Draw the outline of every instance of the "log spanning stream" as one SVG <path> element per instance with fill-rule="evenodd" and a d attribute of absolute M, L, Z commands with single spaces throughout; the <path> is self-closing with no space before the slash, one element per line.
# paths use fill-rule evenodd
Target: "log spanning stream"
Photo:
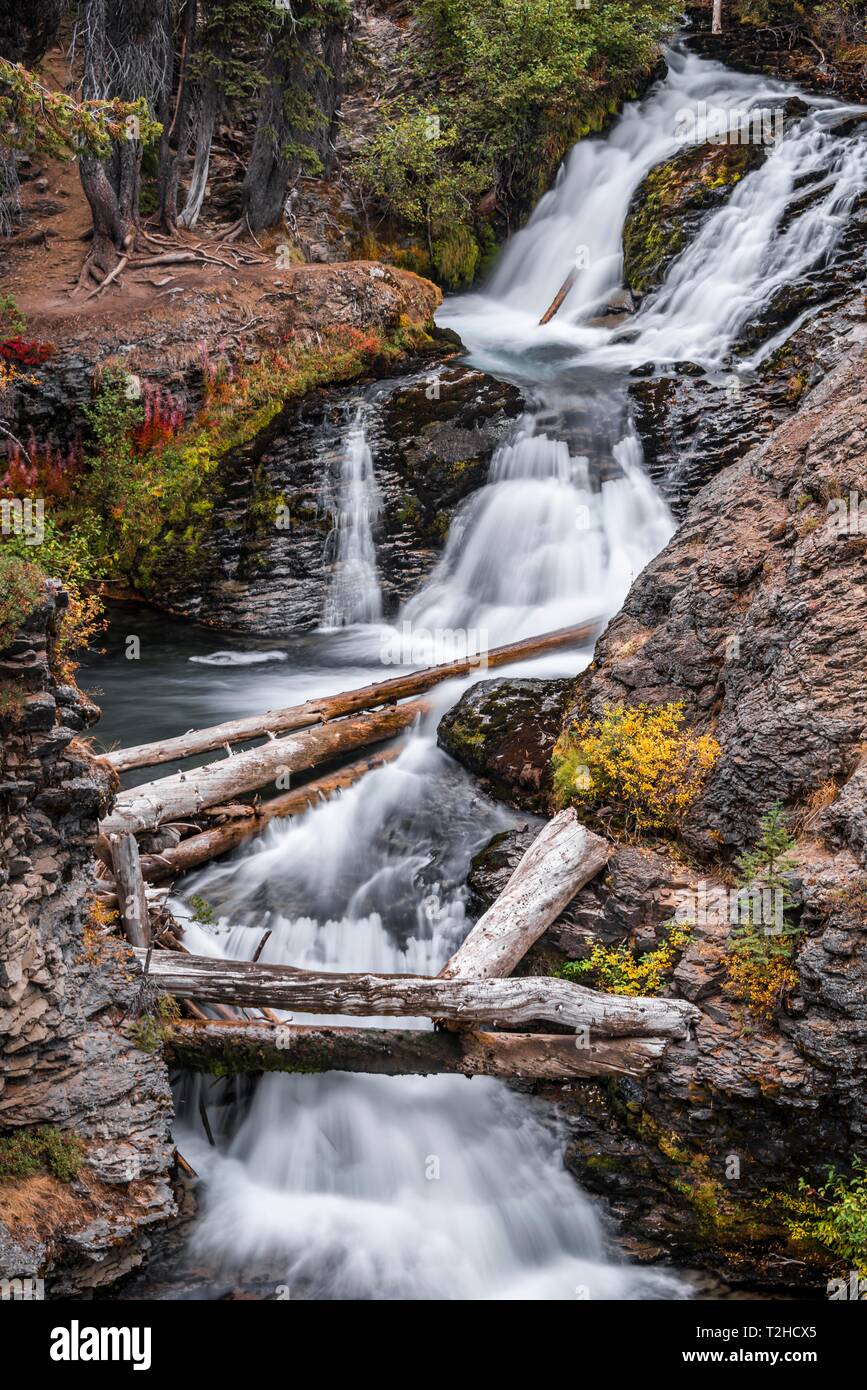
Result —
<path fill-rule="evenodd" d="M 493 646 L 617 612 L 635 575 L 664 546 L 674 527 L 666 505 L 647 477 L 626 402 L 627 371 L 649 362 L 687 359 L 720 373 L 738 329 L 775 287 L 800 276 L 832 249 L 865 178 L 864 146 L 833 133 L 834 103 L 809 99 L 808 110 L 675 261 L 661 290 L 625 326 L 595 322 L 621 281 L 621 233 L 631 195 L 651 167 L 678 151 L 677 113 L 700 102 L 731 112 L 783 102 L 792 89 L 674 53 L 668 79 L 626 112 L 607 136 L 577 145 L 526 228 L 509 243 L 486 293 L 446 302 L 440 320 L 460 333 L 476 365 L 520 384 L 534 404 L 492 461 L 488 483 L 461 507 L 436 570 L 389 627 L 382 619 L 376 572 L 376 455 L 365 436 L 363 408 L 348 414 L 344 466 L 334 481 L 333 583 L 323 598 L 323 628 L 282 646 L 214 640 L 161 619 L 138 622 L 147 658 L 131 692 L 113 663 L 97 666 L 106 737 L 126 744 L 352 687 L 445 657 L 442 634 L 460 630 Z M 201 1177 L 200 1208 L 181 1264 L 166 1275 L 165 1296 L 214 1296 L 240 1284 L 271 1296 L 282 1285 L 296 1298 L 531 1299 L 689 1297 L 690 1284 L 677 1273 L 631 1267 L 611 1249 L 597 1212 L 563 1167 L 564 1129 L 548 1108 L 492 1077 L 267 1074 L 256 1085 L 188 1079 L 179 1097 L 178 1146 Z M 177 911 L 188 916 L 197 895 L 212 906 L 214 921 L 188 923 L 185 945 L 199 955 L 249 961 L 269 930 L 260 961 L 326 971 L 435 976 L 469 930 L 464 882 L 471 857 L 499 830 L 526 821 L 487 799 L 436 745 L 436 720 L 470 682 L 467 678 L 440 688 L 399 755 L 330 801 L 289 822 L 272 821 L 260 841 L 182 881 Z M 496 674 L 572 675 L 590 660 L 589 646 Z M 798 179 L 824 171 L 825 182 L 783 234 L 776 230 Z M 538 322 L 580 253 L 583 265 L 556 316 L 543 328 Z M 354 1019 L 373 1028 L 394 1020 Z M 295 1023 L 329 1022 L 298 1013 Z M 430 1028 L 420 1018 L 400 1026 Z"/>

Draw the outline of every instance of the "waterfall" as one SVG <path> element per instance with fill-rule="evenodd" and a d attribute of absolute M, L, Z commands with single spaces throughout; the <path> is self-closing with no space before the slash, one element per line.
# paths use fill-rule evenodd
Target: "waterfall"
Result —
<path fill-rule="evenodd" d="M 669 76 L 642 101 L 630 105 L 608 137 L 580 142 L 568 156 L 551 191 L 542 198 L 526 227 L 509 243 L 485 293 L 447 302 L 439 320 L 460 333 L 480 364 L 494 370 L 528 351 L 539 358 L 558 344 L 573 361 L 610 371 L 650 362 L 693 361 L 710 368 L 722 363 L 744 323 L 781 287 L 823 264 L 843 236 L 850 207 L 867 186 L 867 146 L 859 132 L 835 133 L 835 126 L 864 109 L 799 93 L 807 112 L 791 118 L 781 138 L 770 145 L 765 161 L 742 178 L 722 207 L 708 215 L 695 238 L 675 260 L 659 292 L 649 297 L 627 324 L 607 327 L 587 322 L 602 313 L 622 281 L 622 229 L 632 196 L 651 168 L 683 150 L 684 116 L 704 110 L 718 111 L 735 123 L 755 108 L 779 110 L 795 94 L 792 86 L 770 79 L 732 72 L 719 64 L 677 50 L 669 54 Z M 576 280 L 557 315 L 541 330 L 539 319 L 572 268 Z M 795 194 L 803 187 L 811 193 L 799 210 L 790 208 Z M 787 208 L 793 213 L 787 226 L 780 227 Z"/>
<path fill-rule="evenodd" d="M 641 446 L 632 428 L 609 448 L 607 478 L 594 488 L 590 458 L 571 453 L 567 442 L 540 431 L 530 417 L 523 422 L 515 439 L 501 448 L 493 458 L 488 485 L 472 498 L 451 530 L 442 559 L 428 584 L 405 606 L 404 618 L 433 632 L 463 629 L 471 639 L 484 631 L 491 646 L 618 611 L 635 576 L 666 542 L 674 529 L 667 508 L 641 469 Z"/>
<path fill-rule="evenodd" d="M 381 613 L 381 595 L 377 571 L 373 530 L 381 512 L 381 499 L 375 478 L 372 455 L 367 440 L 363 411 L 359 410 L 345 437 L 339 459 L 339 474 L 333 486 L 331 505 L 333 528 L 327 543 L 327 552 L 332 560 L 333 568 L 323 619 L 325 627 L 339 627 L 375 621 Z"/>
<path fill-rule="evenodd" d="M 320 1076 L 266 1075 L 258 1084 L 249 1110 L 221 1134 L 219 1109 L 210 1107 L 218 1148 L 211 1149 L 197 1124 L 178 1136 L 179 1147 L 208 1182 L 190 1256 L 232 1277 L 289 1288 L 292 1298 L 543 1299 L 677 1297 L 684 1287 L 669 1273 L 639 1270 L 612 1259 L 595 1210 L 562 1166 L 564 1134 L 551 1116 L 496 1080 L 450 1076 L 409 1077 L 327 1074 Z M 216 929 L 189 924 L 184 943 L 192 952 L 249 958 L 267 928 L 271 933 L 259 959 L 311 968 L 435 974 L 468 930 L 459 884 L 473 852 L 508 821 L 493 806 L 466 803 L 460 781 L 429 733 L 413 739 L 397 764 L 374 772 L 338 799 L 268 835 L 260 851 L 234 863 L 211 866 L 190 886 L 223 912 Z M 394 1026 L 394 1020 L 352 1019 L 353 1026 Z M 416 1018 L 399 1026 L 430 1027 Z"/>
<path fill-rule="evenodd" d="M 687 357 L 707 365 L 721 361 L 744 319 L 780 284 L 822 260 L 842 234 L 847 209 L 864 182 L 864 151 L 833 128 L 844 108 L 816 99 L 701 229 L 630 323 L 631 331 L 589 324 L 621 282 L 621 234 L 632 194 L 650 168 L 679 149 L 678 116 L 702 104 L 730 113 L 783 103 L 794 89 L 675 52 L 668 79 L 628 109 L 605 137 L 580 142 L 524 230 L 509 243 L 486 292 L 445 302 L 439 320 L 458 330 L 477 364 L 530 384 L 534 405 L 493 459 L 487 485 L 458 509 L 438 568 L 399 615 L 416 633 L 484 629 L 494 643 L 617 611 L 636 573 L 663 547 L 673 528 L 667 510 L 642 470 L 640 445 L 628 418 L 625 373 L 638 362 Z M 562 1167 L 564 1133 L 550 1111 L 493 1079 L 327 1075 L 263 1077 L 248 1104 L 217 1105 L 215 1089 L 191 1081 L 208 1110 L 218 1146 L 208 1147 L 193 1102 L 178 1145 L 206 1180 L 190 1258 L 267 1289 L 284 1284 L 294 1297 L 532 1299 L 683 1297 L 689 1288 L 677 1275 L 631 1267 L 611 1254 L 595 1209 Z M 263 839 L 232 860 L 211 865 L 185 887 L 215 906 L 217 926 L 189 925 L 185 944 L 193 951 L 250 959 L 270 931 L 260 959 L 322 969 L 435 973 L 468 931 L 463 885 L 471 856 L 516 818 L 483 796 L 435 745 L 435 715 L 406 744 L 399 759 L 298 820 L 270 825 Z M 380 613 L 372 534 L 379 504 L 361 415 L 347 435 L 334 503 L 334 575 L 326 613 L 331 625 L 373 621 Z M 816 198 L 781 232 L 779 220 L 799 178 L 825 170 Z M 580 249 L 589 254 L 559 314 L 543 329 L 537 324 Z M 560 655 L 558 674 L 574 674 L 583 660 Z M 454 682 L 437 700 L 454 701 L 461 686 Z"/>

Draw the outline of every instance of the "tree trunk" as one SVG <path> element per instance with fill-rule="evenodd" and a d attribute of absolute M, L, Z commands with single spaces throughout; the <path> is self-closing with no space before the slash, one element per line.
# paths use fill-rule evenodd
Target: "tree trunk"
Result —
<path fill-rule="evenodd" d="M 252 151 L 242 190 L 242 208 L 252 230 L 257 232 L 276 225 L 282 217 L 290 179 L 296 178 L 302 167 L 304 152 L 309 151 L 325 169 L 329 161 L 329 146 L 341 94 L 346 46 L 346 19 L 336 6 L 332 19 L 318 13 L 308 4 L 304 4 L 272 34 Z"/>
<path fill-rule="evenodd" d="M 712 33 L 717 34 L 722 33 L 722 0 L 713 0 L 712 27 Z"/>
<path fill-rule="evenodd" d="M 196 38 L 197 6 L 196 0 L 185 0 L 182 15 L 182 38 L 177 90 L 173 108 L 169 89 L 161 113 L 162 129 L 158 178 L 158 208 L 160 223 L 164 231 L 172 234 L 177 228 L 177 199 L 182 163 L 188 151 L 192 121 L 192 99 L 190 70 L 194 55 Z"/>
<path fill-rule="evenodd" d="M 599 630 L 600 622 L 591 622 L 496 648 L 491 651 L 429 668 L 339 694 L 197 730 L 172 738 L 110 752 L 102 756 L 119 772 L 185 758 L 229 744 L 282 733 L 352 714 L 429 690 L 435 685 L 480 667 L 482 675 L 488 669 L 568 646 L 579 645 L 590 640 Z"/>
<path fill-rule="evenodd" d="M 667 1046 L 663 1040 L 644 1038 L 613 1039 L 578 1048 L 573 1037 L 481 1032 L 452 1033 L 360 1028 L 325 1028 L 314 1026 L 184 1021 L 162 1026 L 163 1054 L 170 1066 L 192 1072 L 225 1075 L 266 1072 L 312 1073 L 338 1071 L 394 1075 L 423 1075 L 449 1073 L 544 1081 L 616 1076 L 641 1077 L 658 1061 Z"/>
<path fill-rule="evenodd" d="M 608 843 L 581 825 L 573 807 L 559 813 L 542 830 L 520 861 L 501 894 L 480 919 L 440 973 L 446 979 L 487 978 L 508 976 L 523 957 L 579 890 L 604 867 L 610 852 Z"/>
<path fill-rule="evenodd" d="M 82 94 L 84 100 L 117 98 L 128 102 L 145 96 L 154 112 L 163 108 L 171 71 L 170 0 L 82 0 L 80 27 L 84 55 Z M 93 240 L 79 283 L 83 286 L 89 274 L 98 279 L 113 270 L 134 243 L 139 224 L 141 142 L 133 137 L 114 142 L 110 157 L 103 162 L 89 155 L 80 159 L 80 178 L 93 218 Z"/>
<path fill-rule="evenodd" d="M 197 83 L 198 114 L 195 129 L 195 153 L 189 188 L 178 222 L 179 226 L 194 227 L 199 218 L 206 193 L 212 145 L 218 117 L 223 106 L 228 67 L 234 56 L 234 49 L 249 42 L 244 19 L 236 11 L 235 0 L 206 0 L 203 10 L 203 20 L 199 44 L 199 79 Z"/>
<path fill-rule="evenodd" d="M 175 776 L 163 778 L 119 794 L 112 813 L 101 822 L 101 833 L 150 831 L 166 821 L 181 820 L 265 785 L 273 779 L 317 766 L 354 749 L 382 742 L 405 730 L 427 707 L 420 700 L 376 712 L 311 728 L 291 738 L 280 739 Z"/>
<path fill-rule="evenodd" d="M 146 979 L 166 992 L 209 1003 L 282 1009 L 295 1014 L 440 1018 L 464 1026 L 484 1024 L 529 1025 L 542 1021 L 582 1032 L 575 1046 L 607 1037 L 645 1036 L 686 1038 L 697 1009 L 683 1000 L 610 996 L 554 977 L 494 979 L 452 979 L 402 975 L 316 973 L 283 965 L 161 952 L 152 954 Z M 145 963 L 146 951 L 136 951 L 140 964 Z"/>
<path fill-rule="evenodd" d="M 190 183 L 183 208 L 178 218 L 178 226 L 192 228 L 198 220 L 205 197 L 209 172 L 211 150 L 218 111 L 221 104 L 221 94 L 215 82 L 210 80 L 204 85 L 196 130 L 196 142 L 194 162 Z"/>

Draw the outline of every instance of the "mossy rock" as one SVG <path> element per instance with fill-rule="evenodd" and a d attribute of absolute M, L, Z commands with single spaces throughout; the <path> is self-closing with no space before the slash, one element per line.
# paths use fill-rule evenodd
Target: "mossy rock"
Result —
<path fill-rule="evenodd" d="M 725 202 L 738 182 L 766 159 L 768 147 L 758 144 L 693 146 L 652 169 L 634 194 L 623 231 L 624 279 L 634 294 L 645 295 L 660 286 L 670 265 L 690 241 L 707 212 Z"/>
<path fill-rule="evenodd" d="M 525 810 L 545 811 L 550 791 L 551 752 L 561 726 L 565 707 L 575 684 L 570 680 L 496 679 L 473 685 L 439 723 L 438 736 L 440 745 L 467 768 L 483 778 L 489 792 Z"/>

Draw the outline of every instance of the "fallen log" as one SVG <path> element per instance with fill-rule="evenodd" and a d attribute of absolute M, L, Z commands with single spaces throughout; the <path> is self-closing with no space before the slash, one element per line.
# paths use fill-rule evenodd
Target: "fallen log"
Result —
<path fill-rule="evenodd" d="M 118 910 L 125 935 L 135 947 L 146 948 L 150 943 L 149 909 L 141 870 L 138 846 L 134 836 L 130 834 L 112 835 L 110 843 L 117 895 Z"/>
<path fill-rule="evenodd" d="M 101 834 L 154 830 L 163 822 L 183 819 L 257 788 L 278 776 L 306 770 L 351 750 L 387 740 L 408 728 L 427 707 L 424 701 L 417 700 L 353 718 L 311 727 L 292 737 L 272 740 L 268 743 L 185 772 L 160 779 L 120 793 L 111 814 L 100 823 Z"/>
<path fill-rule="evenodd" d="M 555 315 L 573 286 L 577 275 L 577 268 L 571 269 L 552 302 L 539 321 L 540 326 L 546 325 Z"/>
<path fill-rule="evenodd" d="M 281 965 L 164 952 L 151 954 L 147 981 L 166 992 L 196 999 L 200 1002 L 282 1009 L 295 1013 L 361 1016 L 434 1017 L 462 1024 L 495 1023 L 523 1025 L 541 1021 L 579 1030 L 584 1037 L 686 1037 L 698 1010 L 682 1000 L 607 995 L 555 977 L 454 980 L 425 976 L 319 973 Z M 143 967 L 148 955 L 145 951 L 134 953 Z"/>
<path fill-rule="evenodd" d="M 155 854 L 141 855 L 142 874 L 146 881 L 162 881 L 172 878 L 225 853 L 262 831 L 271 820 L 300 814 L 319 802 L 352 785 L 369 772 L 395 759 L 400 751 L 400 747 L 393 747 L 359 760 L 331 774 L 269 800 L 250 814 L 184 839 L 176 846 Z"/>
<path fill-rule="evenodd" d="M 579 821 L 574 808 L 567 808 L 548 822 L 520 861 L 502 892 L 479 920 L 439 974 L 446 979 L 488 978 L 508 976 L 530 948 L 556 918 L 576 893 L 603 868 L 609 856 L 610 846 L 603 838 L 586 829 Z"/>
<path fill-rule="evenodd" d="M 427 691 L 435 685 L 465 674 L 480 665 L 482 670 L 531 657 L 552 650 L 586 641 L 598 631 L 600 622 L 591 622 L 496 648 L 488 652 L 406 674 L 350 691 L 230 721 L 175 737 L 110 752 L 102 756 L 119 772 L 180 760 L 230 744 L 283 733 L 357 713 Z"/>
<path fill-rule="evenodd" d="M 423 1075 L 449 1073 L 544 1081 L 614 1076 L 641 1077 L 660 1059 L 665 1047 L 664 1040 L 648 1038 L 611 1039 L 580 1047 L 570 1036 L 474 1032 L 451 1033 L 402 1030 L 211 1022 L 177 1021 L 162 1027 L 163 1054 L 170 1066 L 199 1073 L 225 1075 L 265 1072 L 315 1073 L 337 1071 L 398 1075 Z"/>

